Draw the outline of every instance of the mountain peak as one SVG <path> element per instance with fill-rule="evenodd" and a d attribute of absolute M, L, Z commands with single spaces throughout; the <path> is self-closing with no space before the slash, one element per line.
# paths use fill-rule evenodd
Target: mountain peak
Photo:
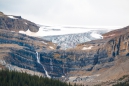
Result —
<path fill-rule="evenodd" d="M 20 16 L 10 15 L 6 15 L 2 12 L 0 12 L 0 29 L 5 29 L 6 30 L 18 32 L 21 31 L 27 31 L 28 29 L 32 32 L 38 32 L 39 28 L 39 26 L 36 26 L 38 25 L 34 23 L 25 19 L 24 19 Z"/>
<path fill-rule="evenodd" d="M 3 16 L 4 14 L 4 13 L 0 11 L 0 16 Z"/>

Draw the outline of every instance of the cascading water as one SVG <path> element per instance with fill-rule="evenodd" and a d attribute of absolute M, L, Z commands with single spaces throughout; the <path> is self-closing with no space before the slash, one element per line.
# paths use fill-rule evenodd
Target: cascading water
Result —
<path fill-rule="evenodd" d="M 48 74 L 48 73 L 44 66 L 40 63 L 40 55 L 39 57 L 38 52 L 36 52 L 37 56 L 37 61 L 43 68 L 47 77 L 50 78 L 52 77 Z"/>
<path fill-rule="evenodd" d="M 37 61 L 40 65 L 41 63 L 40 62 L 40 58 L 38 56 L 38 52 L 36 52 L 37 56 Z"/>
<path fill-rule="evenodd" d="M 53 63 L 51 58 L 50 60 L 50 65 L 52 72 L 53 70 Z"/>

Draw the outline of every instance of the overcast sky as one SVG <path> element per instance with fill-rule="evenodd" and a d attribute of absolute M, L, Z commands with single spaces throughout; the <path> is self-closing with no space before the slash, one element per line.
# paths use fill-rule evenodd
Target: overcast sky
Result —
<path fill-rule="evenodd" d="M 97 27 L 112 27 L 110 28 L 117 27 L 123 27 L 129 25 L 129 0 L 0 0 L 0 11 L 1 11 L 7 14 L 21 15 L 23 18 L 28 19 L 38 24 L 47 25 L 53 25 L 58 26 L 56 25 L 67 26 L 78 26 L 82 27 L 86 26 Z"/>

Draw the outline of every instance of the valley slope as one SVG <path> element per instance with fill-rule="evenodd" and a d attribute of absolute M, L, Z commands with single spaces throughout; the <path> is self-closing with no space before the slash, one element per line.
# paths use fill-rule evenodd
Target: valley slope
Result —
<path fill-rule="evenodd" d="M 26 31 L 29 26 L 30 32 L 31 30 L 31 25 L 34 26 L 32 29 L 33 32 L 38 32 L 39 28 L 37 25 L 31 22 L 18 17 L 13 18 L 8 17 L 5 14 L 1 13 L 0 15 L 1 21 L 5 23 L 0 23 L 0 65 L 1 69 L 3 68 L 7 68 L 11 70 L 16 70 L 21 72 L 23 71 L 27 71 L 28 73 L 40 75 L 48 77 L 49 76 L 52 78 L 57 78 L 63 81 L 70 82 L 82 83 L 86 85 L 91 85 L 100 84 L 105 86 L 107 85 L 108 86 L 114 84 L 116 80 L 125 75 L 129 74 L 128 62 L 129 64 L 129 44 L 128 46 L 129 38 L 129 28 L 128 26 L 120 29 L 103 34 L 103 39 L 93 40 L 84 43 L 78 44 L 75 48 L 71 48 L 66 50 L 60 50 L 56 44 L 38 37 L 26 36 L 28 35 L 17 33 L 22 30 Z M 28 21 L 27 23 L 31 23 L 33 24 L 26 24 L 28 25 L 22 24 L 15 24 L 18 26 L 15 28 L 10 27 L 8 24 L 15 26 L 14 21 L 24 23 L 24 21 Z M 103 82 L 112 81 L 110 80 L 115 81 L 112 83 L 101 83 Z M 24 26 L 24 25 L 28 27 L 24 29 L 23 30 Z M 8 22 L 5 22 L 7 18 Z M 17 27 L 21 27 L 22 28 L 17 28 Z"/>

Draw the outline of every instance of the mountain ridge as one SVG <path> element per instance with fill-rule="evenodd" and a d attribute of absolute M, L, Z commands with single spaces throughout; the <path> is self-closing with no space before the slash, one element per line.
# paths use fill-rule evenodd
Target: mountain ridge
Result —
<path fill-rule="evenodd" d="M 12 21 L 16 19 L 11 19 L 11 21 L 5 22 L 0 24 L 1 29 L 0 30 L 0 67 L 2 68 L 6 68 L 12 70 L 16 70 L 21 72 L 23 71 L 27 71 L 31 73 L 33 73 L 29 71 L 31 71 L 35 72 L 32 74 L 40 74 L 43 76 L 47 77 L 47 73 L 51 78 L 56 78 L 66 82 L 79 83 L 77 84 L 83 83 L 86 85 L 94 85 L 99 84 L 103 82 L 107 82 L 111 80 L 116 80 L 116 81 L 121 77 L 129 74 L 129 70 L 128 65 L 129 59 L 129 28 L 128 26 L 122 29 L 117 30 L 113 31 L 103 34 L 103 36 L 108 36 L 101 39 L 94 40 L 87 42 L 86 42 L 79 44 L 74 48 L 69 49 L 65 50 L 60 50 L 57 45 L 57 44 L 53 43 L 50 41 L 45 40 L 41 38 L 29 36 L 25 34 L 17 33 L 16 31 L 24 30 L 20 28 L 11 29 L 11 30 L 3 26 L 9 23 L 13 26 Z M 3 21 L 6 19 L 6 17 L 0 17 L 1 20 L 1 18 L 5 18 Z M 11 32 L 11 31 L 17 29 L 15 32 Z M 36 30 L 34 31 L 39 30 L 36 28 L 32 28 Z M 112 86 L 112 83 L 107 83 L 106 85 L 108 86 L 107 84 L 111 84 Z M 16 25 L 22 25 L 21 23 Z M 11 18 L 7 18 L 7 21 L 9 19 Z M 101 82 L 96 82 L 99 80 Z M 18 19 L 17 19 L 18 22 L 20 20 Z M 116 34 L 117 35 L 112 35 L 112 34 Z M 23 23 L 23 19 L 21 22 Z"/>
<path fill-rule="evenodd" d="M 22 18 L 21 16 L 7 15 L 1 12 L 0 13 L 0 29 L 5 29 L 3 30 L 7 29 L 6 30 L 19 32 L 20 31 L 27 31 L 28 29 L 33 32 L 37 32 L 39 29 L 39 28 L 36 24 L 32 22 Z"/>

